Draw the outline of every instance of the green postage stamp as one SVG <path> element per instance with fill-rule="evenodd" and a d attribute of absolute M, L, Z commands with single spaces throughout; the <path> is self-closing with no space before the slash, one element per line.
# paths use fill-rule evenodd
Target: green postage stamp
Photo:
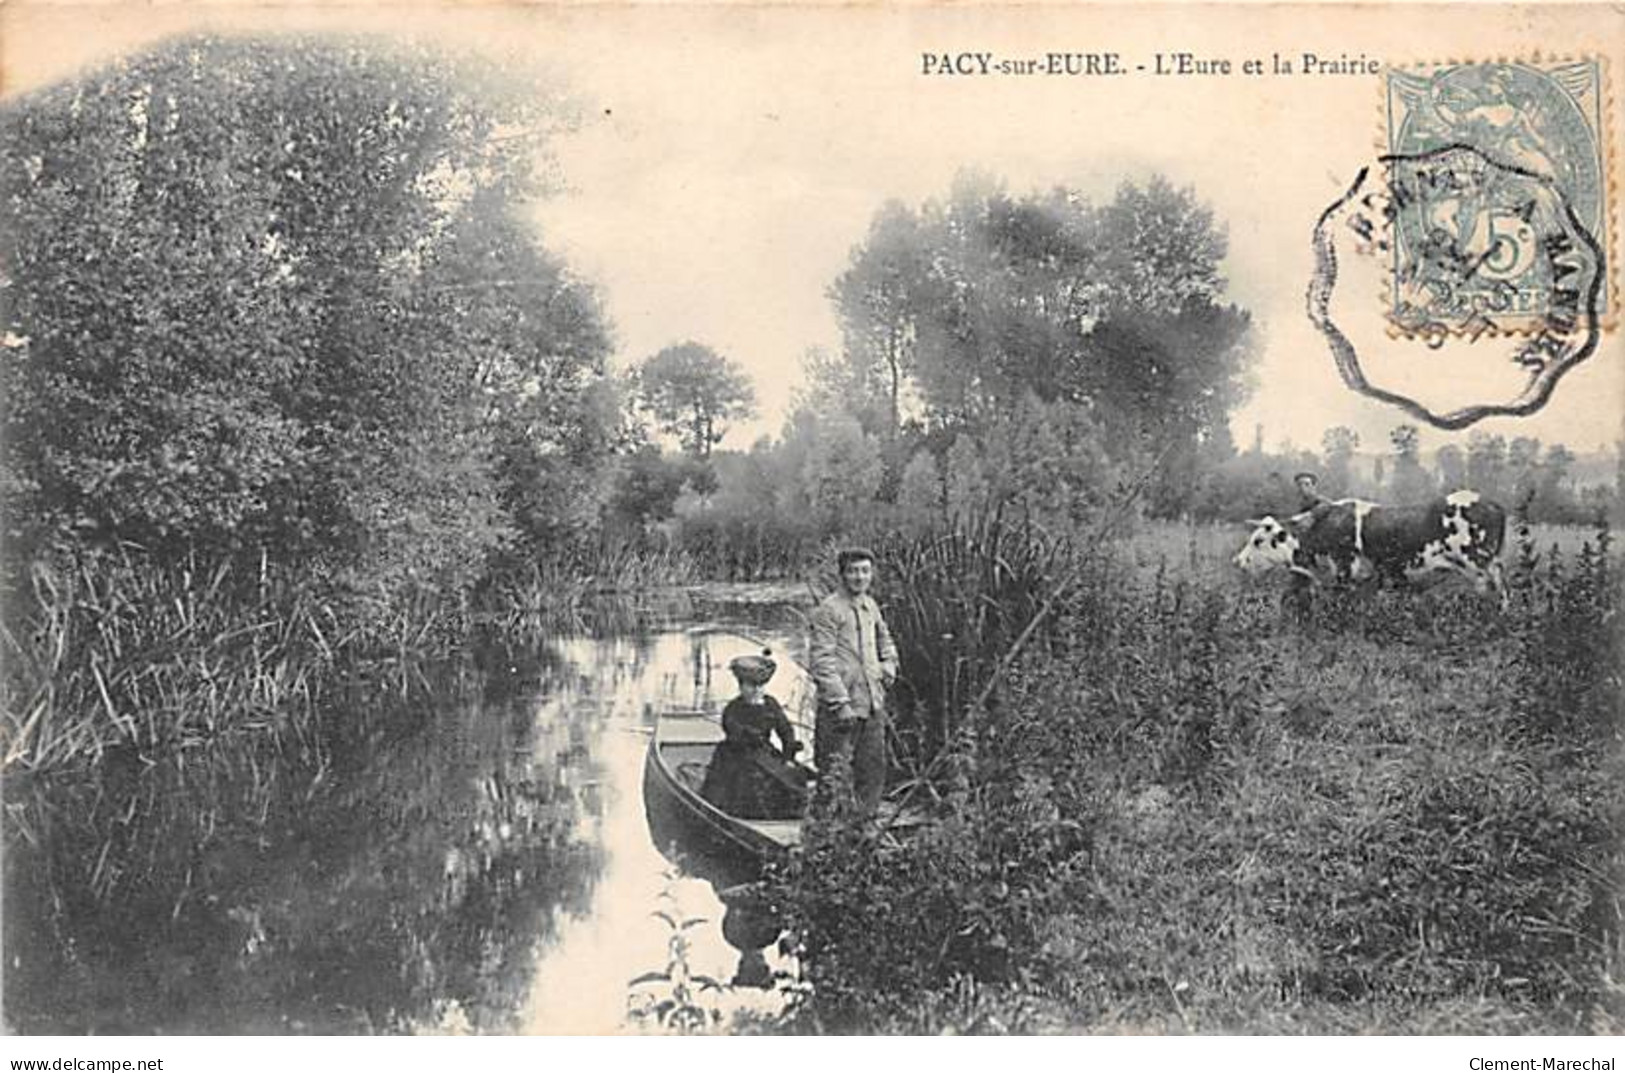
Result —
<path fill-rule="evenodd" d="M 1390 159 L 1412 160 L 1455 148 L 1475 150 L 1485 164 L 1474 181 L 1427 184 L 1412 189 L 1419 202 L 1395 216 L 1391 247 L 1392 273 L 1385 311 L 1391 325 L 1406 334 L 1527 334 L 1542 330 L 1553 317 L 1562 281 L 1551 278 L 1551 260 L 1539 249 L 1540 235 L 1553 232 L 1533 216 L 1541 212 L 1561 211 L 1572 216 L 1566 226 L 1591 237 L 1608 262 L 1614 249 L 1606 65 L 1599 57 L 1517 61 L 1455 62 L 1388 68 L 1384 80 L 1385 150 Z M 1618 295 L 1605 283 L 1595 313 L 1604 326 L 1610 326 L 1618 309 Z M 1530 198 L 1532 183 L 1549 187 L 1555 198 Z"/>

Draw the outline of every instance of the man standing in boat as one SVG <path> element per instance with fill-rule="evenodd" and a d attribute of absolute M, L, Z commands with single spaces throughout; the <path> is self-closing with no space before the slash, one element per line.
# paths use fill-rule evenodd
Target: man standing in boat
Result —
<path fill-rule="evenodd" d="M 815 728 L 814 757 L 822 781 L 834 778 L 840 784 L 839 769 L 849 768 L 852 791 L 860 810 L 871 815 L 878 807 L 885 785 L 886 690 L 896 679 L 898 660 L 890 632 L 870 592 L 875 572 L 874 554 L 863 548 L 840 551 L 837 563 L 842 587 L 818 604 L 810 618 L 810 663 L 818 700 L 818 717 Z"/>

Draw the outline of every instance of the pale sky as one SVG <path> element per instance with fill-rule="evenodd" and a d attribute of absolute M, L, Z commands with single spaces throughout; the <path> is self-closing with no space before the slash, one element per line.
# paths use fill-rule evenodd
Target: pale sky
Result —
<path fill-rule="evenodd" d="M 728 439 L 732 447 L 779 427 L 808 346 L 837 347 L 840 334 L 825 293 L 886 198 L 913 204 L 944 195 L 957 169 L 978 168 L 1003 178 L 1016 193 L 1063 184 L 1106 199 L 1119 181 L 1159 172 L 1193 187 L 1229 227 L 1231 297 L 1253 312 L 1260 330 L 1259 391 L 1232 423 L 1241 444 L 1262 421 L 1270 447 L 1285 439 L 1313 447 L 1328 424 L 1353 425 L 1368 448 L 1380 448 L 1403 414 L 1345 390 L 1304 307 L 1313 223 L 1375 152 L 1381 132 L 1379 79 L 1361 75 L 1162 77 L 925 77 L 921 53 L 979 51 L 1010 58 L 1056 51 L 1118 51 L 1130 67 L 1181 49 L 1241 61 L 1310 52 L 1402 62 L 1463 56 L 1584 53 L 1624 39 L 1625 18 L 1605 8 L 1439 8 L 1015 8 L 1005 10 L 600 8 L 419 10 L 277 8 L 10 8 L 0 12 L 8 89 L 25 88 L 169 33 L 208 26 L 325 27 L 414 34 L 551 70 L 595 103 L 591 124 L 555 146 L 568 189 L 535 211 L 543 240 L 599 287 L 625 364 L 689 337 L 712 346 L 751 372 L 764 418 Z M 1533 418 L 1494 420 L 1475 427 L 1596 450 L 1619 438 L 1625 406 L 1625 353 L 1614 333 Z M 1375 296 L 1350 302 L 1349 335 L 1384 369 L 1428 369 L 1446 396 L 1505 379 L 1507 351 L 1481 343 L 1444 366 L 1382 333 Z M 1423 431 L 1427 449 L 1446 441 L 1445 434 Z"/>

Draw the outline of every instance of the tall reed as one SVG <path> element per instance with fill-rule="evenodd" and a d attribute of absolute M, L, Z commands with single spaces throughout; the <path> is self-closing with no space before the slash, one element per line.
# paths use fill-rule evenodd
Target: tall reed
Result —
<path fill-rule="evenodd" d="M 697 583 L 701 575 L 692 557 L 683 549 L 637 541 L 609 540 L 558 550 L 539 559 L 506 563 L 494 570 L 479 599 L 483 619 L 507 635 L 530 638 L 559 633 L 592 633 L 630 629 L 669 617 L 686 606 L 679 589 Z"/>
<path fill-rule="evenodd" d="M 363 593 L 336 595 L 266 557 L 210 559 L 196 554 L 165 563 L 129 547 L 32 562 L 13 580 L 0 625 L 0 649 L 5 663 L 0 721 L 0 768 L 37 771 L 99 761 L 111 750 L 128 749 L 147 756 L 194 747 L 230 731 L 299 730 L 333 693 L 365 683 L 409 693 L 423 685 L 422 663 L 447 651 L 446 638 L 457 630 L 445 605 L 430 591 L 391 598 Z"/>
<path fill-rule="evenodd" d="M 888 600 L 884 611 L 899 648 L 900 668 L 897 711 L 899 729 L 918 759 L 925 759 L 952 738 L 962 718 L 988 684 L 1001 659 L 1038 612 L 1048 594 L 1075 565 L 1070 545 L 1026 520 L 1012 521 L 995 512 L 958 518 L 946 531 L 917 536 L 899 536 L 877 542 Z"/>

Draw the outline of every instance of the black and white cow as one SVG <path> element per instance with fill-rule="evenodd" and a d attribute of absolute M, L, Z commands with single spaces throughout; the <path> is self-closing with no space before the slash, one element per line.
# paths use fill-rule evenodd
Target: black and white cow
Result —
<path fill-rule="evenodd" d="M 1464 489 L 1422 505 L 1385 506 L 1352 499 L 1334 501 L 1281 521 L 1269 516 L 1248 522 L 1255 528 L 1233 562 L 1251 574 L 1284 568 L 1306 580 L 1317 580 L 1325 570 L 1357 580 L 1374 576 L 1398 580 L 1417 580 L 1443 570 L 1469 577 L 1480 591 L 1493 590 L 1505 607 L 1506 593 L 1499 557 L 1504 543 L 1506 514 L 1502 506 Z"/>

